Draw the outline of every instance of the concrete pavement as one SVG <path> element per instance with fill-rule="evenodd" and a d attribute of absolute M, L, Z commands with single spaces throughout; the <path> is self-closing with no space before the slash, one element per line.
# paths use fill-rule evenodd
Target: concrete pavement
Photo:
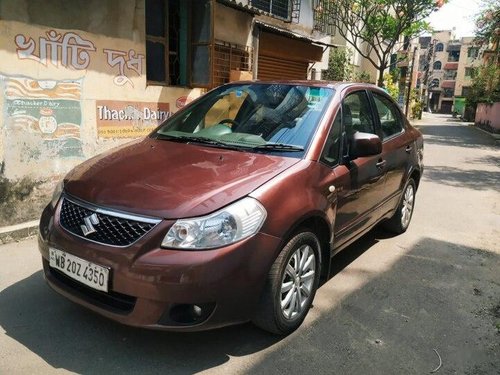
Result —
<path fill-rule="evenodd" d="M 272 336 L 247 324 L 204 333 L 184 334 L 146 331 L 118 325 L 73 304 L 49 290 L 42 280 L 39 257 L 34 240 L 0 246 L 0 374 L 107 373 L 111 372 L 151 374 L 234 373 L 319 374 L 414 374 L 428 373 L 438 367 L 440 355 L 443 364 L 438 374 L 495 374 L 500 372 L 500 191 L 500 153 L 491 137 L 441 115 L 430 115 L 418 124 L 425 135 L 425 173 L 417 197 L 416 210 L 408 233 L 393 238 L 380 230 L 375 230 L 333 259 L 334 275 L 317 293 L 314 305 L 302 328 L 285 338 Z"/>

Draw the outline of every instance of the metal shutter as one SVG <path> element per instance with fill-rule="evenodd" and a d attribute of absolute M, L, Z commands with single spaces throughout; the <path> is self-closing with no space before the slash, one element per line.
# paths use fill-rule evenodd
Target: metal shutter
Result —
<path fill-rule="evenodd" d="M 296 61 L 280 58 L 268 56 L 264 54 L 259 54 L 258 59 L 258 65 L 257 78 L 260 80 L 303 80 L 307 79 L 308 62 Z"/>

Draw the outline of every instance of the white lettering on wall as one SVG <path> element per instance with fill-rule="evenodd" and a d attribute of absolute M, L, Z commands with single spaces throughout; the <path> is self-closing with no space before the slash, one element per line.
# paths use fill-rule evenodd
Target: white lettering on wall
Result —
<path fill-rule="evenodd" d="M 133 83 L 128 77 L 126 73 L 126 68 L 135 71 L 138 75 L 142 75 L 142 63 L 145 56 L 141 54 L 138 54 L 132 49 L 127 52 L 118 50 L 107 49 L 103 49 L 103 51 L 107 56 L 107 62 L 109 66 L 113 67 L 118 66 L 118 74 L 113 78 L 114 83 L 120 86 L 130 83 L 133 88 Z"/>
<path fill-rule="evenodd" d="M 36 44 L 35 40 L 22 34 L 15 35 L 15 43 L 17 47 L 17 54 L 20 59 L 30 59 L 41 63 L 46 66 L 48 62 L 55 66 L 61 66 L 78 70 L 86 69 L 90 63 L 90 58 L 89 51 L 96 51 L 94 44 L 90 41 L 82 38 L 77 34 L 72 32 L 68 32 L 64 34 L 60 34 L 53 30 L 46 32 L 46 37 L 39 37 L 39 50 L 37 55 L 35 52 L 36 48 Z"/>
<path fill-rule="evenodd" d="M 76 33 L 72 32 L 60 33 L 54 30 L 50 30 L 45 33 L 46 36 L 38 38 L 38 41 L 28 36 L 21 34 L 15 36 L 14 41 L 17 48 L 17 55 L 19 59 L 26 59 L 33 60 L 47 66 L 49 63 L 57 67 L 63 67 L 78 70 L 83 70 L 88 68 L 91 62 L 91 56 L 90 52 L 95 52 L 96 48 L 92 41 L 84 39 Z M 141 77 L 143 70 L 143 63 L 146 56 L 138 53 L 133 49 L 126 51 L 105 48 L 101 51 L 106 55 L 106 62 L 112 68 L 117 67 L 117 72 L 112 81 L 117 85 L 122 86 L 128 83 L 133 87 L 133 81 L 128 77 L 131 70 Z"/>

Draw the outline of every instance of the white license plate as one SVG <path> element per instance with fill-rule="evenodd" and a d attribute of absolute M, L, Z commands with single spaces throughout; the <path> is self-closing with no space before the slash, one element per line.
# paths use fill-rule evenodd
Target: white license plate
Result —
<path fill-rule="evenodd" d="M 107 292 L 108 290 L 109 269 L 95 264 L 74 256 L 63 251 L 51 248 L 49 250 L 50 259 L 49 262 L 50 266 L 61 271 L 71 278 L 80 282 L 94 289 Z"/>

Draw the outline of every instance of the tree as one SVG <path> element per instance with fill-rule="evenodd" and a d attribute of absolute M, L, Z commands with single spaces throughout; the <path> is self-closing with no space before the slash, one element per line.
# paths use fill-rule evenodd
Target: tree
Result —
<path fill-rule="evenodd" d="M 497 0 L 484 0 L 482 7 L 481 12 L 476 15 L 475 20 L 475 34 L 476 36 L 474 41 L 479 45 L 487 47 L 492 46 L 497 62 L 500 62 L 500 2 Z"/>
<path fill-rule="evenodd" d="M 378 85 L 383 87 L 383 78 L 384 72 L 389 65 L 390 58 L 398 41 L 401 36 L 414 37 L 429 27 L 425 19 L 434 11 L 444 4 L 447 0 L 323 0 L 315 11 L 320 12 L 327 12 L 331 23 L 335 26 L 341 36 L 351 45 L 378 70 Z"/>
<path fill-rule="evenodd" d="M 472 84 L 466 97 L 467 105 L 475 108 L 479 102 L 488 103 L 500 102 L 500 66 L 495 62 L 490 62 L 490 63 L 480 68 L 478 73 L 474 78 Z"/>
<path fill-rule="evenodd" d="M 322 72 L 322 79 L 333 81 L 346 81 L 350 79 L 352 72 L 352 68 L 350 62 L 350 51 L 345 48 L 332 48 L 330 52 L 329 58 L 328 69 Z"/>

